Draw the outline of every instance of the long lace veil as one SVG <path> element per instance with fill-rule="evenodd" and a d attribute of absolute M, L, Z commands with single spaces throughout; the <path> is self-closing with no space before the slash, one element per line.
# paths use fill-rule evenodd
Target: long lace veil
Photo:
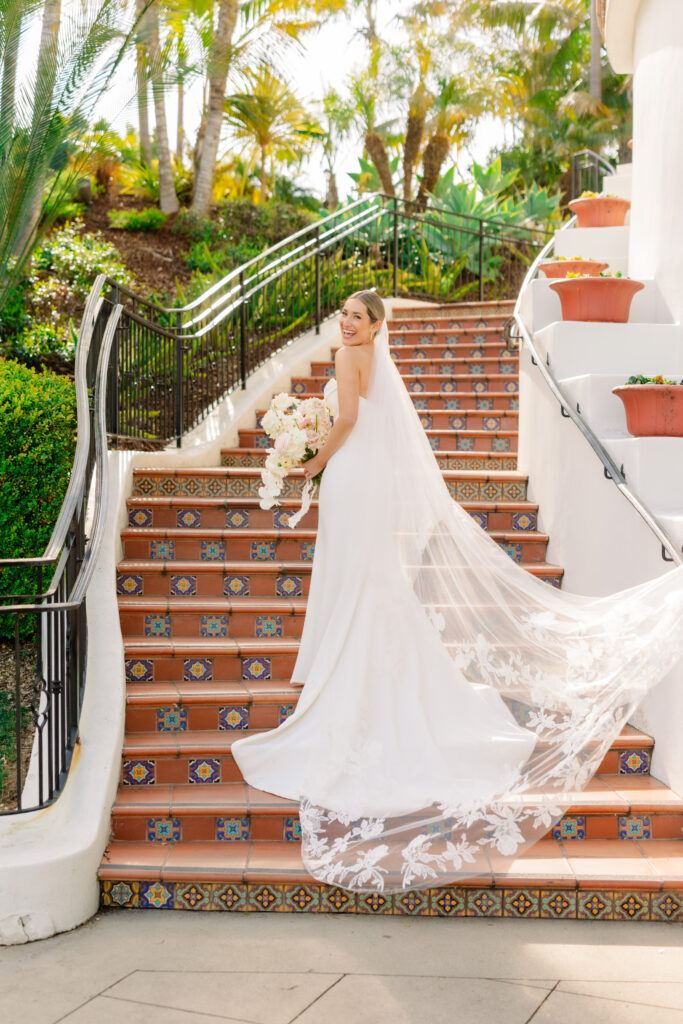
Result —
<path fill-rule="evenodd" d="M 602 598 L 569 594 L 533 577 L 496 544 L 450 494 L 417 413 L 390 354 L 387 328 L 385 323 L 377 334 L 367 398 L 375 415 L 374 443 L 369 454 L 385 503 L 382 509 L 388 543 L 383 555 L 394 560 L 452 663 L 453 680 L 465 678 L 474 689 L 491 693 L 535 739 L 529 757 L 465 788 L 448 779 L 435 779 L 434 803 L 397 814 L 389 808 L 384 816 L 370 793 L 354 809 L 324 806 L 303 794 L 301 812 L 304 863 L 315 878 L 359 891 L 399 891 L 509 870 L 512 860 L 554 826 L 594 774 L 607 750 L 647 690 L 672 668 L 683 652 L 683 565 L 652 580 Z"/>

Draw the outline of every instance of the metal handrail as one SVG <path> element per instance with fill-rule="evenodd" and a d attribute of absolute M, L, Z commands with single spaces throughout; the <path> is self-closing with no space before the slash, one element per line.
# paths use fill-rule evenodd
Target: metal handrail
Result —
<path fill-rule="evenodd" d="M 589 162 L 593 164 L 596 170 L 602 170 L 603 174 L 614 174 L 616 168 L 614 164 L 606 159 L 596 152 L 590 149 L 584 149 L 572 155 L 571 168 L 571 189 L 572 199 L 577 198 L 578 192 L 578 169 L 581 158 L 588 158 Z M 584 162 L 583 167 L 589 166 Z"/>
<path fill-rule="evenodd" d="M 625 476 L 611 457 L 597 436 L 580 413 L 569 405 L 559 386 L 557 379 L 549 366 L 541 358 L 521 315 L 521 308 L 525 293 L 538 271 L 541 262 L 554 250 L 556 234 L 547 244 L 538 255 L 526 275 L 515 304 L 512 318 L 520 333 L 512 337 L 522 340 L 529 350 L 533 364 L 537 366 L 552 395 L 559 402 L 561 415 L 571 419 L 578 428 L 602 463 L 605 476 L 613 482 L 623 496 L 630 502 L 660 543 L 664 560 L 683 564 L 683 559 L 672 539 L 647 508 L 635 495 L 626 484 Z M 574 227 L 577 217 L 572 217 L 563 227 L 558 234 Z M 671 557 L 667 558 L 665 552 Z"/>

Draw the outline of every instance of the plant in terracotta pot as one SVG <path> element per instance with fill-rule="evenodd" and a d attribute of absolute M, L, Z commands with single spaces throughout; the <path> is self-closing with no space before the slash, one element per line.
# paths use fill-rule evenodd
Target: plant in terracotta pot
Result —
<path fill-rule="evenodd" d="M 628 321 L 632 299 L 636 292 L 645 287 L 642 282 L 632 280 L 618 272 L 613 275 L 603 270 L 596 276 L 573 272 L 569 272 L 564 279 L 552 282 L 550 288 L 558 293 L 561 303 L 563 320 L 624 323 Z"/>
<path fill-rule="evenodd" d="M 624 385 L 615 387 L 611 390 L 624 404 L 628 432 L 634 436 L 670 436 L 683 437 L 683 380 L 675 381 L 658 376 L 648 377 L 641 375 L 632 375 Z"/>
<path fill-rule="evenodd" d="M 549 278 L 565 278 L 568 274 L 577 273 L 590 276 L 596 276 L 602 271 L 607 269 L 608 264 L 587 257 L 579 256 L 568 257 L 560 256 L 539 264 L 539 269 Z"/>
<path fill-rule="evenodd" d="M 578 227 L 582 228 L 589 227 L 623 226 L 626 214 L 630 208 L 631 204 L 629 200 L 610 194 L 599 194 L 585 190 L 580 197 L 569 202 L 569 209 L 577 215 Z"/>

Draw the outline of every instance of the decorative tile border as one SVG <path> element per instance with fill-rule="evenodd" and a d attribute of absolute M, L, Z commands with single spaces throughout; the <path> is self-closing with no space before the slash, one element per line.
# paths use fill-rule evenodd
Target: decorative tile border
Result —
<path fill-rule="evenodd" d="M 337 887 L 305 882 L 295 884 L 190 882 L 186 883 L 106 880 L 101 883 L 101 903 L 103 907 L 207 910 L 216 911 L 346 913 L 377 915 L 569 919 L 600 920 L 663 921 L 679 922 L 683 920 L 683 891 L 632 891 L 519 888 L 473 888 L 453 886 L 426 890 L 419 889 L 397 894 L 355 893 Z"/>

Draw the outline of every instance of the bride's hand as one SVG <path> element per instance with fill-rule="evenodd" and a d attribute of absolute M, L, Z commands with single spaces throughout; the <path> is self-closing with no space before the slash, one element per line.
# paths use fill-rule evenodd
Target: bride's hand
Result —
<path fill-rule="evenodd" d="M 306 480 L 309 480 L 323 470 L 325 465 L 318 456 L 315 456 L 303 464 L 303 469 Z"/>

